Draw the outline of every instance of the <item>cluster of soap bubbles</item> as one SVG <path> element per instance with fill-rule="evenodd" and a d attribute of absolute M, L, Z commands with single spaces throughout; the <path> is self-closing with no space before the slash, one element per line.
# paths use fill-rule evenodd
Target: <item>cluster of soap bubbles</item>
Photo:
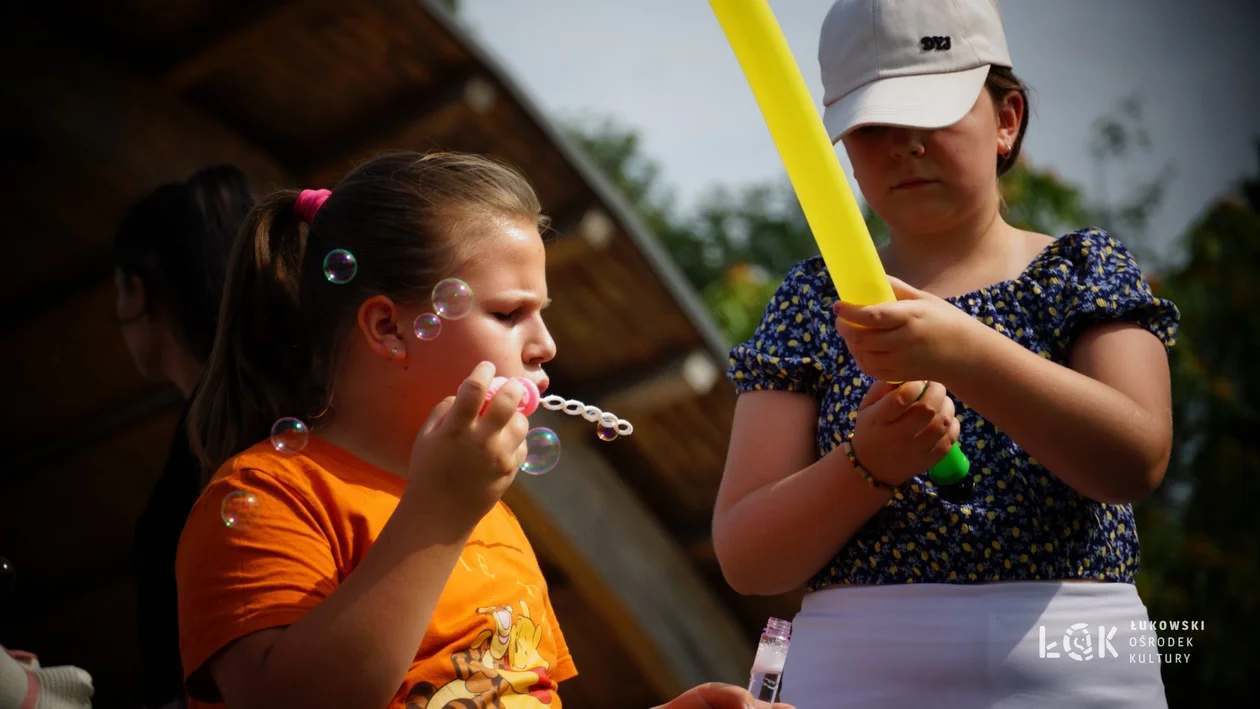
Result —
<path fill-rule="evenodd" d="M 418 340 L 430 341 L 438 337 L 442 328 L 442 320 L 459 320 L 472 313 L 473 293 L 468 284 L 458 278 L 447 278 L 436 284 L 430 294 L 434 312 L 420 314 L 413 323 L 413 331 Z M 532 475 L 540 475 L 553 469 L 558 462 L 560 449 L 559 437 L 551 429 L 540 427 L 532 430 L 526 435 L 527 456 L 519 471 Z M 270 440 L 276 452 L 295 456 L 304 450 L 309 440 L 310 432 L 305 422 L 295 417 L 283 417 L 273 424 Z M 257 513 L 259 503 L 255 494 L 235 490 L 224 498 L 221 508 L 221 516 L 226 527 L 235 528 L 247 524 Z M 358 263 L 353 254 L 345 249 L 335 249 L 327 253 L 323 261 L 323 272 L 327 281 L 336 285 L 349 284 L 357 276 Z"/>
<path fill-rule="evenodd" d="M 434 339 L 441 333 L 442 319 L 458 320 L 467 316 L 472 311 L 473 297 L 471 288 L 462 280 L 455 278 L 447 278 L 435 285 L 431 294 L 431 300 L 435 313 L 421 313 L 414 322 L 413 329 L 417 339 L 428 341 Z"/>

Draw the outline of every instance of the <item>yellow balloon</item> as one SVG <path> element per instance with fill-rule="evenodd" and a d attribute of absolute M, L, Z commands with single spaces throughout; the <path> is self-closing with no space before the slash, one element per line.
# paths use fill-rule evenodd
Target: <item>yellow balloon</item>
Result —
<path fill-rule="evenodd" d="M 710 0 L 712 7 L 743 70 L 765 120 L 837 291 L 843 300 L 864 306 L 896 300 L 862 215 L 838 161 L 828 135 L 786 41 L 766 0 Z M 954 486 L 968 483 L 969 462 L 956 441 L 947 455 L 930 470 L 936 484 Z M 964 487 L 955 487 L 960 493 L 942 491 L 942 495 L 970 494 Z"/>
<path fill-rule="evenodd" d="M 711 0 L 711 5 L 742 68 L 763 115 L 812 232 L 841 299 L 863 305 L 896 300 L 874 244 L 800 71 L 774 16 L 765 0 Z"/>

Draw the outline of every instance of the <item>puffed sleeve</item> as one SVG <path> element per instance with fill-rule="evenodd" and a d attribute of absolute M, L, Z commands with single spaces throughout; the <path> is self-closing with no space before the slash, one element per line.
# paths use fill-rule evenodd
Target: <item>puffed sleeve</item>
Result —
<path fill-rule="evenodd" d="M 1140 326 L 1153 334 L 1169 349 L 1175 344 L 1180 314 L 1175 304 L 1154 294 L 1136 259 L 1126 247 L 1108 233 L 1097 229 L 1086 229 L 1066 237 L 1057 244 L 1053 267 L 1059 272 L 1045 295 L 1052 299 L 1050 310 L 1057 339 L 1067 347 L 1083 332 L 1092 326 L 1112 322 L 1124 322 Z"/>
<path fill-rule="evenodd" d="M 197 700 L 217 702 L 220 698 L 208 671 L 207 662 L 233 641 L 260 630 L 291 625 L 332 593 L 341 580 L 329 540 L 318 523 L 320 506 L 303 492 L 267 471 L 244 469 L 210 482 L 187 520 L 179 543 L 176 566 L 181 654 L 190 692 Z"/>
<path fill-rule="evenodd" d="M 792 269 L 773 295 L 755 332 L 748 340 L 731 348 L 728 374 L 738 393 L 756 390 L 778 390 L 816 395 L 825 360 L 829 355 L 825 335 L 831 326 L 831 319 L 825 316 L 835 296 L 821 258 L 816 257 L 802 262 Z"/>

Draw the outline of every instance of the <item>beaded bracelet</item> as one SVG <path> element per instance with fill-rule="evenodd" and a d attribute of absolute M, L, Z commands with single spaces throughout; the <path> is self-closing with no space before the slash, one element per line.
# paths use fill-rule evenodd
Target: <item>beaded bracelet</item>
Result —
<path fill-rule="evenodd" d="M 856 451 L 852 441 L 853 437 L 853 433 L 851 432 L 845 436 L 845 452 L 852 467 L 856 469 L 869 484 L 876 489 L 887 490 L 894 493 L 898 490 L 897 486 L 890 485 L 879 480 L 872 476 L 868 470 L 863 467 L 857 457 Z"/>

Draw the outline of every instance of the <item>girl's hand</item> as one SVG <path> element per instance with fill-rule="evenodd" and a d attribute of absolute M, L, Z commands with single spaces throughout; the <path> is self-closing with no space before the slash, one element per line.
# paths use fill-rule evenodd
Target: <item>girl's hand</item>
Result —
<path fill-rule="evenodd" d="M 837 300 L 834 306 L 836 332 L 843 338 L 858 367 L 868 375 L 882 381 L 908 381 L 913 380 L 948 381 L 950 372 L 965 361 L 976 329 L 986 327 L 945 300 L 914 288 L 895 278 L 888 277 L 898 301 L 862 306 Z"/>
<path fill-rule="evenodd" d="M 955 417 L 955 407 L 940 383 L 906 382 L 899 386 L 877 380 L 868 390 L 860 403 L 851 444 L 858 461 L 874 478 L 886 484 L 896 486 L 933 466 L 943 458 L 960 435 L 960 423 Z"/>
<path fill-rule="evenodd" d="M 656 709 L 794 709 L 790 705 L 779 703 L 771 704 L 765 701 L 755 700 L 746 689 L 729 684 L 713 682 L 697 686 Z"/>
<path fill-rule="evenodd" d="M 493 364 L 483 361 L 461 385 L 456 396 L 446 398 L 433 409 L 416 438 L 411 455 L 407 495 L 419 495 L 425 508 L 435 513 L 451 514 L 461 524 L 475 525 L 494 505 L 511 484 L 527 453 L 524 441 L 528 430 L 528 419 L 516 409 L 525 392 L 523 386 L 514 380 L 503 385 L 491 400 L 483 414 L 479 415 L 495 372 Z"/>

